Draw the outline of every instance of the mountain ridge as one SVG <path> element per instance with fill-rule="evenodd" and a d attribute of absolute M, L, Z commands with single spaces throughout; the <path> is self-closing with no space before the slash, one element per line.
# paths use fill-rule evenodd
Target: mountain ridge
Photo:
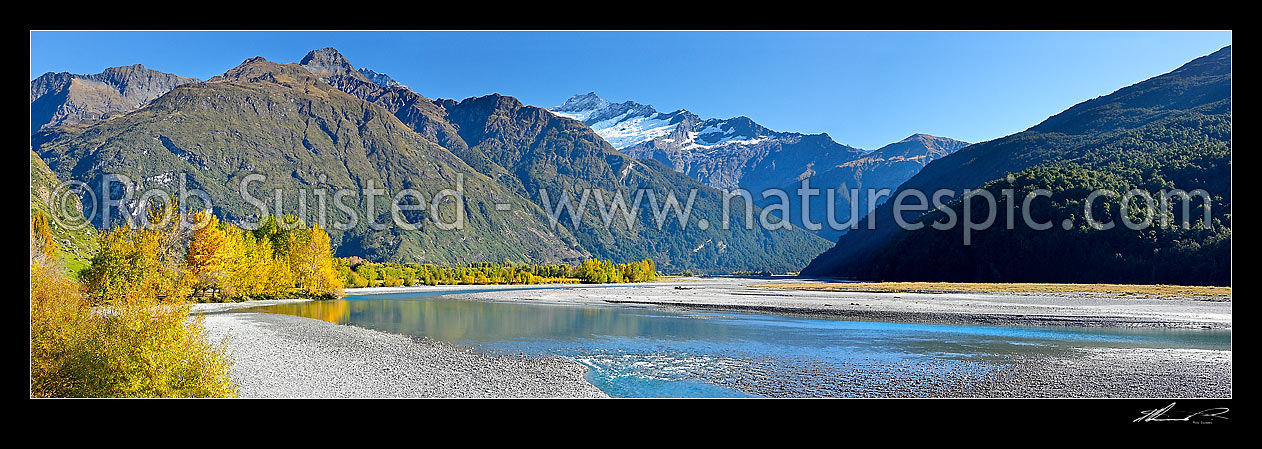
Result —
<path fill-rule="evenodd" d="M 144 105 L 180 85 L 197 82 L 201 80 L 166 73 L 147 68 L 140 64 L 127 66 L 109 67 L 100 73 L 87 75 L 48 72 L 31 81 L 30 92 L 31 124 L 31 135 L 44 128 L 89 125 L 136 109 Z"/>
<path fill-rule="evenodd" d="M 901 186 L 898 191 L 913 189 L 928 192 L 993 186 L 1003 182 L 1026 183 L 1070 178 L 1098 184 L 1136 183 L 1144 188 L 1204 188 L 1223 197 L 1215 200 L 1215 211 L 1230 210 L 1230 46 L 1184 64 L 1174 70 L 1075 105 L 1021 132 L 966 147 L 931 163 Z M 933 275 L 908 268 L 880 270 L 872 267 L 902 266 L 881 255 L 915 242 L 938 249 L 963 261 L 972 257 L 957 247 L 935 241 L 923 232 L 899 232 L 891 206 L 887 203 L 872 212 L 878 225 L 875 229 L 860 229 L 841 236 L 834 247 L 811 262 L 802 273 L 815 276 L 839 276 L 890 279 L 928 279 Z M 1162 239 L 1142 244 L 1123 238 L 1099 242 L 1095 249 L 1079 248 L 1082 242 L 1095 242 L 1091 236 L 1059 243 L 1059 247 L 1043 248 L 1049 258 L 1063 257 L 1067 247 L 1085 252 L 1105 251 L 1113 245 L 1133 245 L 1116 249 L 1119 260 L 1141 261 L 1148 257 L 1134 253 L 1135 248 L 1153 244 L 1221 248 L 1222 232 L 1226 232 L 1227 261 L 1212 260 L 1206 264 L 1220 268 L 1211 275 L 1215 282 L 1230 282 L 1230 225 L 1199 235 L 1164 232 L 1157 235 Z M 1012 268 L 986 265 L 980 272 L 954 273 L 952 279 L 1003 281 Z M 1089 282 L 1190 282 L 1188 278 L 1166 273 L 1160 278 L 1134 273 L 1123 279 L 1096 279 Z M 1083 282 L 1093 273 L 1065 273 L 1056 282 Z M 1051 239 L 1050 234 L 1034 234 L 1017 247 Z M 1083 198 L 1057 197 L 1053 206 L 1073 203 Z M 901 217 L 908 223 L 934 214 Z M 995 241 L 1008 241 L 1008 234 L 996 234 Z M 1229 224 L 1230 214 L 1218 218 Z M 1122 272 L 1120 268 L 1095 273 Z"/>
<path fill-rule="evenodd" d="M 340 255 L 355 255 L 381 261 L 410 261 L 454 264 L 488 260 L 557 261 L 584 258 L 590 254 L 570 247 L 540 220 L 542 211 L 465 164 L 462 159 L 412 131 L 389 112 L 328 85 L 300 65 L 273 63 L 261 58 L 251 58 L 208 81 L 178 87 L 143 108 L 78 132 L 61 135 L 36 149 L 53 170 L 69 178 L 99 185 L 105 173 L 126 174 L 138 188 L 176 189 L 177 174 L 185 174 L 189 189 L 203 189 L 213 200 L 216 213 L 230 222 L 249 222 L 259 212 L 235 191 L 245 176 L 264 173 L 268 178 L 254 186 L 253 197 L 268 198 L 271 191 L 280 189 L 286 212 L 298 211 L 300 193 L 310 196 L 315 189 L 364 191 L 370 182 L 391 193 L 409 189 L 433 193 L 463 184 L 466 213 L 466 230 L 440 232 L 433 221 L 452 222 L 452 206 L 406 214 L 408 221 L 420 225 L 420 232 L 404 232 L 394 225 L 384 230 L 370 229 L 367 222 L 390 222 L 389 207 L 378 198 L 374 214 L 367 214 L 367 199 L 356 194 L 348 199 L 360 216 L 354 227 L 344 231 L 326 225 L 337 244 Z M 349 222 L 349 215 L 329 206 L 329 222 Z M 510 212 L 489 213 L 497 204 L 510 204 Z"/>

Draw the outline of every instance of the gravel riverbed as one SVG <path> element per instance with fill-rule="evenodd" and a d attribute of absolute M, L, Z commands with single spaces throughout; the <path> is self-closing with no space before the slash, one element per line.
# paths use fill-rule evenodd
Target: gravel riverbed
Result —
<path fill-rule="evenodd" d="M 1064 355 L 1015 360 L 984 381 L 962 387 L 951 394 L 958 397 L 1025 398 L 1232 398 L 1232 351 L 1214 350 L 1138 348 L 1083 348 Z"/>

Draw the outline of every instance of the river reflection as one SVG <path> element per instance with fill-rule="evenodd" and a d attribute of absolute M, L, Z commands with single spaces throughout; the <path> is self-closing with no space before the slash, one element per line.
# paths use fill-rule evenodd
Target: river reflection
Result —
<path fill-rule="evenodd" d="M 728 329 L 710 322 L 649 308 L 613 307 L 577 307 L 573 306 L 472 301 L 443 298 L 419 300 L 396 300 L 371 298 L 364 299 L 316 301 L 270 306 L 257 309 L 272 312 L 313 318 L 339 324 L 349 324 L 393 333 L 429 337 L 437 340 L 460 343 L 539 338 L 575 338 L 599 335 L 624 337 L 649 336 L 666 339 L 690 339 L 700 335 L 723 340 Z"/>

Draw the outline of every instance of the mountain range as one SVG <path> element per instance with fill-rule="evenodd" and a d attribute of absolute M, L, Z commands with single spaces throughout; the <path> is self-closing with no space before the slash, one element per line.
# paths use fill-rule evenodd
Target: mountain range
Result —
<path fill-rule="evenodd" d="M 348 230 L 330 229 L 338 255 L 397 262 L 567 262 L 593 257 L 623 262 L 652 257 L 664 271 L 802 271 L 803 275 L 874 280 L 1097 282 L 1230 284 L 1230 226 L 1230 46 L 1167 73 L 1074 106 L 1022 132 L 975 144 L 918 133 L 870 152 L 835 142 L 830 136 L 770 130 L 747 117 L 704 119 L 683 109 L 665 114 L 637 102 L 612 103 L 592 93 L 574 96 L 556 108 L 538 108 L 499 94 L 457 100 L 431 99 L 373 69 L 354 66 L 334 48 L 313 50 L 297 63 L 277 63 L 255 57 L 205 82 L 136 66 L 115 67 L 94 75 L 46 73 L 31 82 L 32 211 L 51 211 L 53 183 L 68 179 L 98 186 L 106 173 L 127 175 L 133 187 L 175 190 L 183 177 L 189 188 L 206 191 L 222 219 L 239 224 L 258 218 L 258 210 L 236 191 L 247 175 L 267 175 L 250 193 L 269 202 L 277 189 L 287 212 L 336 189 L 434 192 L 462 185 L 466 228 L 441 232 L 431 220 L 451 221 L 454 203 L 403 213 L 419 230 L 376 229 L 368 223 L 390 221 L 387 199 L 379 197 L 368 215 L 368 199 L 352 195 L 349 210 L 332 208 L 331 222 L 343 222 L 354 211 L 362 219 Z M 1050 231 L 996 228 L 974 232 L 972 245 L 962 245 L 960 226 L 948 231 L 899 229 L 890 202 L 846 195 L 809 198 L 811 214 L 803 220 L 797 187 L 805 179 L 814 189 L 891 189 L 890 199 L 907 190 L 982 189 L 1000 198 L 1003 189 L 1047 189 L 1054 193 L 1014 210 L 1057 225 Z M 1138 232 L 1091 232 L 1082 221 L 1087 192 L 1097 189 L 1208 190 L 1211 198 L 1165 218 L 1195 218 L 1208 205 L 1213 220 L 1186 228 L 1161 228 Z M 555 207 L 557 194 L 569 194 L 576 203 L 584 190 L 607 201 L 620 192 L 629 204 L 637 188 L 655 191 L 658 204 L 670 192 L 682 201 L 693 191 L 697 196 L 688 226 L 658 226 L 649 207 L 606 228 L 593 200 L 577 215 Z M 731 228 L 722 230 L 722 189 L 748 189 L 755 198 L 755 216 L 764 209 L 789 222 L 788 230 L 745 229 L 742 213 L 731 214 Z M 902 212 L 904 221 L 928 224 L 964 212 L 959 198 L 937 210 Z M 878 224 L 874 229 L 811 229 L 806 221 L 823 224 L 830 199 L 836 223 L 867 216 Z M 79 263 L 91 246 L 89 233 L 52 229 Z M 1092 215 L 1116 220 L 1125 216 L 1118 200 L 1106 198 L 1093 204 Z M 760 192 L 779 188 L 789 194 L 786 207 Z M 94 214 L 97 226 L 110 217 Z"/>
<path fill-rule="evenodd" d="M 796 226 L 805 228 L 800 212 L 802 199 L 795 193 L 803 179 L 810 179 L 811 188 L 854 189 L 894 189 L 930 162 L 965 146 L 966 142 L 923 134 L 914 135 L 871 152 L 838 143 L 825 133 L 807 134 L 771 130 L 744 116 L 725 119 L 704 119 L 684 109 L 668 113 L 660 113 L 652 106 L 630 101 L 616 103 L 603 99 L 593 92 L 574 96 L 550 110 L 553 114 L 583 122 L 617 148 L 634 158 L 658 161 L 713 187 L 723 189 L 744 189 L 751 192 L 760 206 L 770 206 L 780 198 L 762 200 L 761 193 L 768 189 L 782 189 L 789 194 L 789 221 Z M 851 218 L 849 199 L 837 194 L 834 198 L 834 220 L 842 224 Z M 822 224 L 827 210 L 826 196 L 810 199 L 810 217 L 813 223 Z M 846 231 L 822 225 L 817 234 L 831 240 Z M 868 211 L 867 199 L 861 197 L 856 208 L 862 215 Z"/>
<path fill-rule="evenodd" d="M 205 191 L 212 199 L 218 215 L 233 223 L 257 219 L 258 210 L 235 191 L 242 180 L 253 173 L 268 175 L 251 195 L 262 199 L 278 188 L 287 211 L 300 203 L 299 191 L 312 201 L 314 190 L 363 189 L 371 183 L 390 192 L 408 189 L 431 193 L 463 183 L 466 229 L 439 232 L 420 217 L 449 217 L 453 209 L 413 211 L 413 222 L 422 222 L 419 232 L 371 228 L 366 221 L 386 222 L 390 220 L 384 201 L 348 231 L 331 229 L 339 255 L 355 255 L 374 260 L 449 263 L 490 261 L 555 262 L 591 257 L 627 261 L 651 257 L 666 270 L 738 271 L 747 270 L 795 271 L 827 246 L 827 241 L 801 230 L 746 229 L 740 216 L 733 217 L 731 229 L 721 229 L 719 192 L 654 161 L 638 161 L 616 150 L 586 126 L 498 94 L 463 100 L 431 100 L 368 70 L 355 69 L 336 49 L 311 51 L 300 63 L 276 63 L 255 57 L 210 80 L 183 84 L 128 113 L 86 126 L 53 126 L 32 136 L 32 148 L 58 176 L 99 185 L 105 173 L 127 175 L 138 188 L 174 188 L 181 174 L 191 188 Z M 653 189 L 660 204 L 670 192 L 683 202 L 693 190 L 697 196 L 688 227 L 654 226 L 652 209 L 642 206 L 630 224 L 617 219 L 605 228 L 594 205 L 583 209 L 575 227 L 568 212 L 561 211 L 554 226 L 540 189 L 573 195 L 575 203 L 586 188 L 608 200 L 621 191 L 630 203 L 635 189 Z M 350 197 L 354 211 L 367 212 L 367 199 Z M 333 208 L 331 222 L 344 222 L 350 214 Z"/>

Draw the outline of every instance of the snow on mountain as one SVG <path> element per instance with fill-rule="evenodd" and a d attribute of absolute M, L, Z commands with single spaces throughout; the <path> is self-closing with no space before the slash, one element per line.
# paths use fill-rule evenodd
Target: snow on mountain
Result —
<path fill-rule="evenodd" d="M 719 188 L 778 184 L 782 179 L 795 179 L 808 175 L 812 167 L 833 166 L 859 157 L 863 151 L 834 142 L 825 134 L 809 135 L 770 130 L 744 116 L 725 119 L 704 119 L 686 110 L 664 113 L 656 111 L 652 106 L 629 101 L 616 103 L 601 98 L 594 93 L 573 96 L 561 105 L 549 110 L 556 115 L 581 121 L 616 148 L 635 158 L 658 160 L 706 184 Z"/>
<path fill-rule="evenodd" d="M 639 143 L 664 136 L 675 130 L 680 122 L 679 114 L 687 111 L 678 111 L 674 113 L 659 113 L 650 105 L 645 105 L 630 101 L 622 103 L 613 103 L 599 97 L 594 93 L 573 96 L 562 105 L 549 109 L 553 114 L 583 122 L 617 149 L 623 149 Z"/>
<path fill-rule="evenodd" d="M 588 119 L 595 115 L 608 110 L 612 105 L 612 103 L 597 96 L 594 92 L 582 95 L 575 95 L 561 105 L 548 110 L 556 115 L 576 120 L 587 123 Z"/>
<path fill-rule="evenodd" d="M 655 113 L 649 116 L 634 116 L 630 111 L 622 115 L 588 125 L 617 149 L 622 149 L 649 140 L 667 135 L 677 127 L 677 123 L 673 123 L 671 118 Z"/>
<path fill-rule="evenodd" d="M 685 110 L 668 113 L 657 112 L 651 105 L 645 105 L 631 101 L 616 103 L 601 98 L 593 92 L 574 96 L 559 106 L 549 109 L 555 115 L 581 121 L 616 148 L 621 150 L 660 139 L 657 146 L 669 145 L 684 150 L 704 150 L 727 145 L 754 145 L 775 137 L 789 135 L 768 130 L 745 117 L 729 119 L 709 119 L 705 120 Z"/>
<path fill-rule="evenodd" d="M 394 80 L 386 74 L 377 72 L 367 68 L 361 68 L 357 70 L 374 83 L 382 87 L 390 88 L 391 87 L 407 88 L 409 87 Z"/>
<path fill-rule="evenodd" d="M 669 113 L 660 113 L 651 106 L 630 101 L 615 103 L 601 98 L 594 93 L 573 96 L 561 105 L 550 109 L 553 114 L 583 122 L 617 149 L 637 159 L 654 159 L 709 186 L 722 189 L 741 188 L 753 192 L 756 198 L 767 189 L 794 190 L 801 181 L 809 178 L 815 188 L 895 188 L 933 160 L 951 153 L 968 143 L 945 138 L 919 134 L 870 152 L 838 143 L 826 134 L 806 134 L 771 130 L 744 116 L 724 119 L 704 119 L 683 109 Z M 810 200 L 815 224 L 827 208 L 826 199 L 821 196 Z M 837 198 L 834 209 L 847 218 L 850 206 L 847 198 Z M 840 235 L 840 231 L 824 229 L 819 234 L 832 240 Z M 791 209 L 800 211 L 802 199 L 790 197 Z M 788 218 L 793 225 L 802 225 L 800 214 Z"/>

